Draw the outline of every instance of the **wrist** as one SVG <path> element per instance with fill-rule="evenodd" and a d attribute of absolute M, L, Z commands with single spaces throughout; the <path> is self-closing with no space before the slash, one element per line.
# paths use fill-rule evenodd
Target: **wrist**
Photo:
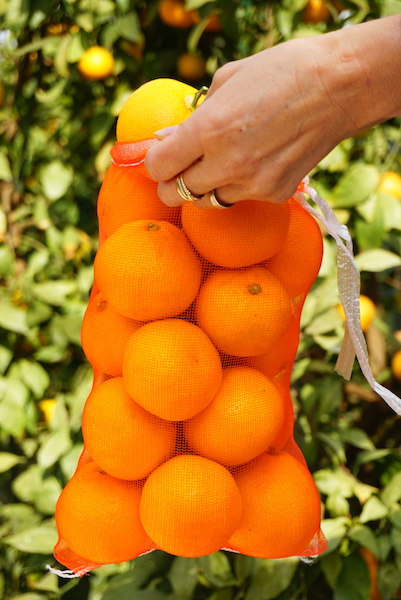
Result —
<path fill-rule="evenodd" d="M 326 36 L 328 45 L 333 58 L 333 68 L 329 76 L 333 91 L 333 98 L 344 111 L 344 125 L 348 128 L 347 137 L 353 135 L 359 130 L 394 117 L 401 114 L 401 14 L 393 17 L 383 18 L 347 28 Z"/>

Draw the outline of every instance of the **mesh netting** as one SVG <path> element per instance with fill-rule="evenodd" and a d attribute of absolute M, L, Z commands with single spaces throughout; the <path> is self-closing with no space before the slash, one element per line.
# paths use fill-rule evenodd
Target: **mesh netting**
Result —
<path fill-rule="evenodd" d="M 99 195 L 98 210 L 100 243 L 94 266 L 95 281 L 82 327 L 82 347 L 94 370 L 94 385 L 84 407 L 82 427 L 85 449 L 73 477 L 62 492 L 55 512 L 59 535 L 54 557 L 74 573 L 82 574 L 101 565 L 128 560 L 156 548 L 178 556 L 202 556 L 223 548 L 263 558 L 318 555 L 327 545 L 320 528 L 320 497 L 302 454 L 293 437 L 293 409 L 290 394 L 290 379 L 299 341 L 300 317 L 304 300 L 319 271 L 322 257 L 322 237 L 316 220 L 293 198 L 280 205 L 251 201 L 241 202 L 226 210 L 202 210 L 187 202 L 182 208 L 167 208 L 157 197 L 156 184 L 147 178 L 134 160 L 149 146 L 145 143 L 135 151 L 134 143 L 126 155 L 123 144 L 114 148 L 124 166 L 110 165 Z"/>
<path fill-rule="evenodd" d="M 143 164 L 146 153 L 156 139 L 147 139 L 160 125 L 168 127 L 187 118 L 201 96 L 190 87 L 170 80 L 152 82 L 150 109 L 147 83 L 132 95 L 119 116 L 120 136 L 111 151 L 113 163 L 108 170 L 98 198 L 99 248 L 95 261 L 95 281 L 82 326 L 82 346 L 94 372 L 93 386 L 82 415 L 84 449 L 75 473 L 61 494 L 55 513 L 59 536 L 54 556 L 70 570 L 57 573 L 65 577 L 80 576 L 101 565 L 129 560 L 157 548 L 177 556 L 196 557 L 224 549 L 262 558 L 307 557 L 321 553 L 328 546 L 320 528 L 320 501 L 316 486 L 293 436 L 294 415 L 290 393 L 290 378 L 299 342 L 300 318 L 305 298 L 318 273 L 322 257 L 322 239 L 315 215 L 337 242 L 338 288 L 346 316 L 346 332 L 336 368 L 348 379 L 356 355 L 368 383 L 400 415 L 401 400 L 375 381 L 368 362 L 366 345 L 359 323 L 359 273 L 353 257 L 351 235 L 304 178 L 293 198 L 281 205 L 251 201 L 241 202 L 224 211 L 199 209 L 188 202 L 180 208 L 168 208 L 158 199 L 157 184 L 149 179 Z M 307 204 L 304 193 L 309 195 L 322 214 Z"/>

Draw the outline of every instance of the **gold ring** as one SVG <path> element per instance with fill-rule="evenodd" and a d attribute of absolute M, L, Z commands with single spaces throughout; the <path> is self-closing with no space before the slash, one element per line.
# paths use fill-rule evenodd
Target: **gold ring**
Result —
<path fill-rule="evenodd" d="M 215 193 L 215 189 L 209 192 L 209 194 L 210 202 L 214 208 L 223 209 L 227 209 L 234 205 L 232 204 L 221 204 L 217 198 Z"/>
<path fill-rule="evenodd" d="M 183 174 L 181 173 L 179 177 L 177 177 L 176 182 L 176 188 L 178 193 L 183 200 L 193 202 L 199 201 L 203 197 L 203 193 L 201 196 L 197 196 L 193 195 L 186 185 L 183 178 Z"/>

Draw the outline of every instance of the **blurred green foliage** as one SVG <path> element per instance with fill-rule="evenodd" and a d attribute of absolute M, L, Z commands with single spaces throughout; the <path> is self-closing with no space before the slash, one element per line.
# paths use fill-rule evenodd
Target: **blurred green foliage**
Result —
<path fill-rule="evenodd" d="M 313 473 L 324 503 L 323 526 L 330 548 L 310 566 L 297 559 L 263 560 L 222 552 L 198 559 L 175 558 L 158 551 L 128 563 L 103 567 L 84 579 L 60 580 L 46 569 L 57 537 L 53 517 L 57 496 L 74 471 L 82 446 L 80 422 L 82 408 L 90 389 L 92 374 L 80 347 L 80 324 L 93 280 L 92 266 L 97 243 L 96 199 L 114 141 L 116 116 L 128 95 L 145 80 L 162 76 L 180 78 L 176 60 L 184 53 L 196 53 L 204 58 L 205 75 L 193 85 L 208 85 L 215 70 L 229 60 L 241 58 L 294 37 L 319 34 L 366 20 L 401 12 L 401 0 L 346 0 L 326 3 L 331 13 L 328 22 L 306 23 L 304 17 L 305 0 L 262 1 L 258 0 L 187 0 L 185 7 L 199 11 L 198 23 L 186 29 L 169 27 L 158 16 L 158 2 L 141 0 L 0 0 L 0 597 L 17 600 L 67 599 L 82 600 L 202 600 L 300 600 L 311 599 L 358 600 L 401 599 L 401 468 L 399 419 L 373 394 L 355 365 L 352 382 L 345 382 L 333 371 L 344 330 L 338 311 L 334 242 L 325 237 L 325 255 L 321 273 L 307 300 L 302 319 L 302 338 L 291 385 L 296 417 L 295 435 Z M 311 173 L 314 186 L 333 207 L 340 221 L 351 229 L 364 292 L 377 306 L 374 322 L 366 333 L 373 371 L 378 379 L 400 395 L 401 385 L 391 373 L 390 358 L 401 346 L 396 331 L 401 329 L 401 198 L 377 190 L 382 174 L 389 170 L 401 173 L 401 119 L 395 119 L 341 143 Z M 114 72 L 103 81 L 86 81 L 76 66 L 85 49 L 96 44 L 109 48 L 115 59 Z M 368 549 L 378 581 L 378 597 L 360 548 Z M 211 12 L 218 13 L 221 30 L 205 30 Z"/>

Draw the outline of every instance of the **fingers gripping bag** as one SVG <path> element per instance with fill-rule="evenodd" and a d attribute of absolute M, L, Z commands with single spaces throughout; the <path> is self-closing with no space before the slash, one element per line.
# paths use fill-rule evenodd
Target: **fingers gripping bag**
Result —
<path fill-rule="evenodd" d="M 307 294 L 319 272 L 323 250 L 321 231 L 303 194 L 313 192 L 305 180 L 293 198 L 279 205 L 251 200 L 237 203 L 227 210 L 201 209 L 188 201 L 180 208 L 167 208 L 157 196 L 157 184 L 149 178 L 142 163 L 157 130 L 186 120 L 200 98 L 195 89 L 176 80 L 160 79 L 148 82 L 134 92 L 123 107 L 117 123 L 117 141 L 98 197 L 99 247 L 94 264 L 94 284 L 83 321 L 81 334 L 83 350 L 93 369 L 93 385 L 82 414 L 84 449 L 76 470 L 58 500 L 55 514 L 59 537 L 53 556 L 69 570 L 56 572 L 65 577 L 80 576 L 100 566 L 129 560 L 157 548 L 176 556 L 197 557 L 225 549 L 256 557 L 271 558 L 316 556 L 328 546 L 320 527 L 321 505 L 315 482 L 293 437 L 294 414 L 290 395 L 290 378 L 299 340 L 301 311 Z M 356 338 L 350 326 L 342 359 L 342 372 L 348 371 Z"/>

